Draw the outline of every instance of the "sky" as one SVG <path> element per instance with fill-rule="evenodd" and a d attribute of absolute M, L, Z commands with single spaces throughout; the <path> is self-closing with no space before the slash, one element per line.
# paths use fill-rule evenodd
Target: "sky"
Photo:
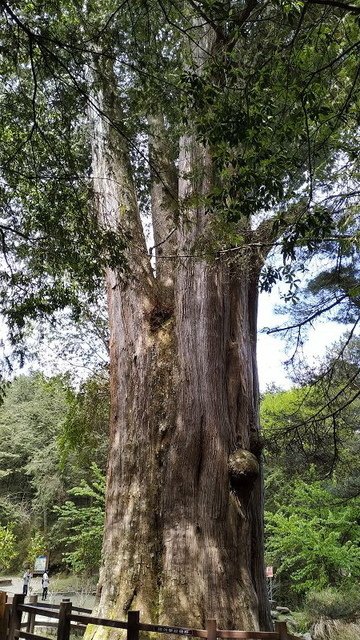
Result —
<path fill-rule="evenodd" d="M 275 315 L 274 308 L 279 301 L 279 293 L 276 288 L 271 294 L 265 293 L 261 294 L 259 298 L 258 327 L 258 347 L 257 351 L 260 388 L 261 392 L 266 391 L 267 387 L 273 384 L 287 390 L 294 385 L 284 364 L 292 355 L 294 348 L 288 344 L 282 333 L 266 335 L 265 328 L 275 327 L 279 324 L 284 324 L 287 317 Z M 304 358 L 309 366 L 317 367 L 321 360 L 325 357 L 327 350 L 331 350 L 333 344 L 340 339 L 348 327 L 333 321 L 326 321 L 320 318 L 313 326 L 308 328 L 308 334 L 302 350 Z"/>

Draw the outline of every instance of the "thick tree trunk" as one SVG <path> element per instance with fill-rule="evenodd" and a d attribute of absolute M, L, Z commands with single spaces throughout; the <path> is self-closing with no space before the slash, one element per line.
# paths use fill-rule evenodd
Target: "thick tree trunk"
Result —
<path fill-rule="evenodd" d="M 259 501 L 259 492 L 253 488 L 259 480 L 257 417 L 257 384 L 254 366 L 254 309 L 256 293 L 248 281 L 230 273 L 228 268 L 221 265 L 211 268 L 204 264 L 191 263 L 183 267 L 177 281 L 176 313 L 178 376 L 176 421 L 168 450 L 163 496 L 163 540 L 164 548 L 161 602 L 161 614 L 182 624 L 190 620 L 204 626 L 206 617 L 215 616 L 223 627 L 257 628 L 259 620 L 259 601 L 253 560 L 254 546 L 253 538 L 255 521 L 262 504 L 253 504 L 253 498 Z"/>
<path fill-rule="evenodd" d="M 96 134 L 93 147 L 94 182 L 103 221 L 116 225 L 116 211 L 133 236 L 128 255 L 130 272 L 125 280 L 112 271 L 107 274 L 110 330 L 111 420 L 105 529 L 99 615 L 122 618 L 129 608 L 139 608 L 144 621 L 203 627 L 207 617 L 216 617 L 221 627 L 255 629 L 269 626 L 263 563 L 262 492 L 258 414 L 258 385 L 256 364 L 257 264 L 236 267 L 222 260 L 211 264 L 192 257 L 179 258 L 175 269 L 161 268 L 155 279 L 146 255 L 126 148 L 123 142 L 112 143 L 111 127 Z M 202 178 L 195 188 L 205 193 L 211 179 L 211 155 L 190 138 L 182 141 L 179 190 L 182 202 L 193 190 L 188 170 L 201 167 Z M 176 237 L 179 254 L 190 255 L 198 239 L 206 230 L 206 216 L 200 208 L 188 210 Z M 153 211 L 161 212 L 159 193 L 155 196 Z M 112 179 L 95 179 L 99 173 Z M 162 228 L 166 233 L 170 226 L 168 220 Z"/>
<path fill-rule="evenodd" d="M 243 274 L 231 274 L 224 264 L 213 267 L 189 260 L 181 269 L 177 279 L 175 316 L 158 322 L 157 315 L 161 310 L 145 306 L 139 314 L 139 300 L 116 288 L 110 298 L 112 418 L 101 607 L 101 614 L 122 616 L 131 607 L 140 608 L 144 619 L 183 625 L 204 625 L 206 618 L 215 616 L 223 627 L 251 629 L 266 624 L 262 545 L 262 498 L 260 473 L 255 352 L 256 285 Z"/>

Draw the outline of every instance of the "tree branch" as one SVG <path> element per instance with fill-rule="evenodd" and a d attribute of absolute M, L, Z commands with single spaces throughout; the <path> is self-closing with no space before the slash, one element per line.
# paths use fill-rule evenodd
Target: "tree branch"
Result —
<path fill-rule="evenodd" d="M 234 23 L 237 27 L 241 28 L 245 23 L 254 9 L 255 9 L 258 4 L 258 0 L 248 0 L 248 1 L 240 12 L 232 14 L 231 18 Z"/>
<path fill-rule="evenodd" d="M 275 333 L 292 330 L 293 329 L 302 327 L 311 322 L 322 314 L 330 310 L 339 304 L 344 300 L 348 298 L 348 295 L 345 294 L 335 299 L 335 301 L 323 308 L 319 309 L 309 316 L 303 320 L 292 325 L 289 325 L 285 327 L 276 327 L 272 329 L 266 329 L 266 334 L 269 335 Z"/>
<path fill-rule="evenodd" d="M 342 2 L 339 0 L 306 0 L 306 4 L 324 5 L 330 7 L 338 8 L 344 11 L 352 13 L 356 15 L 360 15 L 360 7 Z"/>
<path fill-rule="evenodd" d="M 225 34 L 221 27 L 207 14 L 203 10 L 195 1 L 196 0 L 189 0 L 190 5 L 198 12 L 199 16 L 203 18 L 213 29 L 216 34 L 220 40 L 224 41 L 225 39 Z"/>

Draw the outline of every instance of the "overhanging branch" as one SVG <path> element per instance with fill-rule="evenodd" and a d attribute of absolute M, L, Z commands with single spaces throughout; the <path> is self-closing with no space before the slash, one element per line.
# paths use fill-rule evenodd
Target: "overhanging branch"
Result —
<path fill-rule="evenodd" d="M 360 15 L 360 6 L 345 3 L 338 0 L 307 0 L 306 3 L 307 4 L 324 5 L 330 7 L 338 8 L 344 11 L 352 13 L 356 15 Z"/>
<path fill-rule="evenodd" d="M 337 297 L 334 302 L 325 307 L 318 309 L 312 314 L 303 320 L 295 323 L 292 325 L 288 325 L 284 327 L 276 327 L 272 329 L 269 328 L 265 330 L 266 334 L 269 335 L 274 333 L 285 332 L 289 331 L 293 329 L 297 329 L 310 323 L 324 313 L 331 310 L 339 304 L 344 300 L 348 298 L 348 294 L 344 294 L 344 295 Z"/>

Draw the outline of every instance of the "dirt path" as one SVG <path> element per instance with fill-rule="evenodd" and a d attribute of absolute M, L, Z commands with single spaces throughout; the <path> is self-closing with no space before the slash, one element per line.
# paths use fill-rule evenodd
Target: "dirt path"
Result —
<path fill-rule="evenodd" d="M 50 579 L 50 581 L 47 602 L 56 604 L 60 603 L 63 598 L 69 598 L 74 605 L 86 608 L 92 609 L 95 603 L 95 596 L 87 591 L 86 588 L 82 589 L 72 590 L 70 586 L 69 591 L 56 591 L 56 578 Z M 23 585 L 22 577 L 17 576 L 2 576 L 2 579 L 8 579 L 12 581 L 12 585 L 0 585 L 0 589 L 10 594 L 18 593 L 22 593 Z M 38 595 L 38 599 L 41 601 L 42 588 L 41 583 L 41 577 L 33 577 L 30 583 L 29 595 Z"/>

